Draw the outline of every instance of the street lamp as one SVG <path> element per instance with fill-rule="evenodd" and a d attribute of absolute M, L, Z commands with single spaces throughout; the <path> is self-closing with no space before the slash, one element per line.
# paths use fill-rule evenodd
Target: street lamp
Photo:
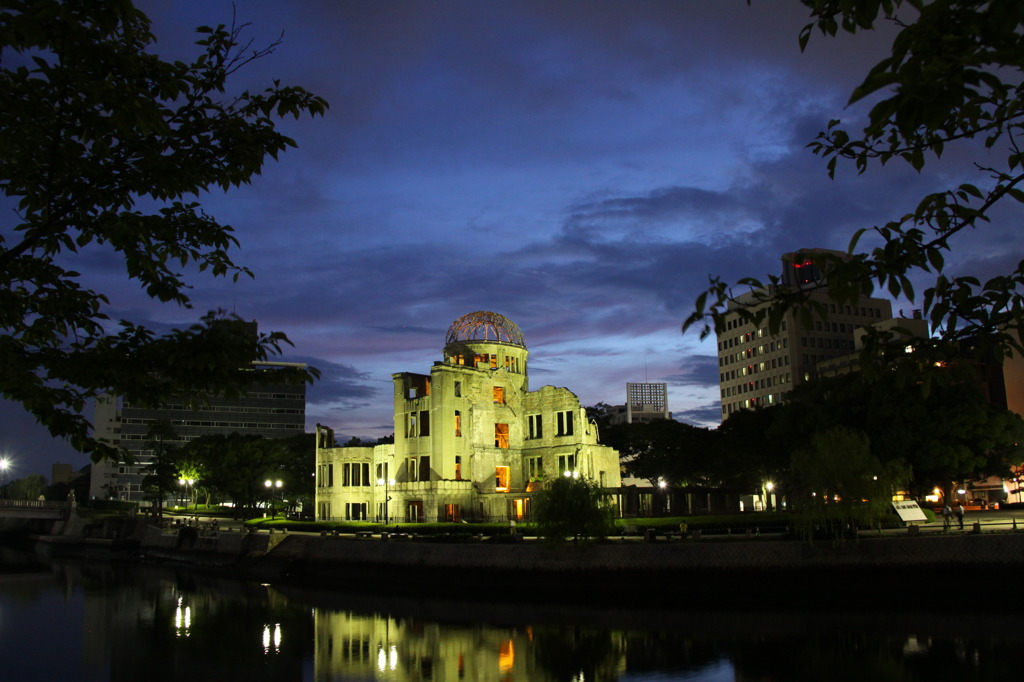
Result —
<path fill-rule="evenodd" d="M 389 493 L 389 488 L 395 485 L 395 480 L 391 479 L 379 478 L 376 485 L 384 487 L 384 494 L 385 496 L 383 505 L 384 517 L 384 522 L 385 524 L 389 523 L 388 503 L 392 499 Z"/>
<path fill-rule="evenodd" d="M 187 510 L 190 502 L 192 498 L 191 497 L 190 487 L 194 485 L 195 481 L 194 479 L 179 478 L 179 485 L 183 487 L 185 491 L 185 507 L 187 512 Z"/>
<path fill-rule="evenodd" d="M 270 495 L 270 500 L 272 515 L 272 520 L 276 518 L 274 503 L 274 495 L 273 491 L 275 487 L 279 491 L 281 490 L 283 483 L 280 479 L 274 481 L 267 479 L 269 480 L 265 480 L 265 485 Z"/>
<path fill-rule="evenodd" d="M 11 460 L 7 457 L 2 457 L 0 460 L 0 493 L 1 491 L 6 499 L 6 479 L 8 470 L 11 465 Z"/>
<path fill-rule="evenodd" d="M 774 489 L 774 483 L 770 481 L 767 481 L 764 486 L 766 491 L 765 500 L 765 511 L 773 511 L 773 506 L 771 496 Z"/>

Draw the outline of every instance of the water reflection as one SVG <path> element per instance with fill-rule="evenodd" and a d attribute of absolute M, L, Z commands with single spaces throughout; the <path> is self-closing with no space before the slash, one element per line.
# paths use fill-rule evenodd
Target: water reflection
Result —
<path fill-rule="evenodd" d="M 1023 628 L 1010 615 L 927 613 L 903 610 L 880 613 L 693 612 L 558 608 L 544 605 L 472 604 L 426 599 L 415 600 L 271 586 L 224 579 L 191 571 L 102 564 L 60 563 L 42 565 L 14 564 L 0 556 L 0 655 L 5 680 L 221 680 L 226 679 L 331 681 L 335 680 L 595 682 L 667 680 L 744 680 L 811 679 L 874 681 L 955 679 L 967 681 L 1010 678 L 1015 671 Z"/>

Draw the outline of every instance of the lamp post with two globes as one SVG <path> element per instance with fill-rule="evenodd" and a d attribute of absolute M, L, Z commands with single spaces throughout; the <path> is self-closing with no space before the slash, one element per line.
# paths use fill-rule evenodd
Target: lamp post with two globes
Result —
<path fill-rule="evenodd" d="M 185 492 L 185 509 L 187 510 L 192 499 L 192 493 L 195 480 L 193 479 L 179 478 L 179 485 L 182 486 Z"/>
<path fill-rule="evenodd" d="M 274 503 L 274 490 L 281 491 L 283 483 L 280 479 L 274 480 L 267 479 L 264 484 L 270 496 L 270 502 L 272 515 L 272 519 L 276 519 L 276 513 Z"/>

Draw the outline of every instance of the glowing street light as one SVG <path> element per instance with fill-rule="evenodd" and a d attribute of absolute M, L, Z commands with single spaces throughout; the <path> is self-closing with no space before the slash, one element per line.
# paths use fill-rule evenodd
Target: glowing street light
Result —
<path fill-rule="evenodd" d="M 184 487 L 186 495 L 185 497 L 186 503 L 186 511 L 192 498 L 190 491 L 190 488 L 195 489 L 191 487 L 194 486 L 195 480 L 191 479 L 179 478 L 179 485 Z"/>
<path fill-rule="evenodd" d="M 377 479 L 377 485 L 384 488 L 384 501 L 383 505 L 384 519 L 385 524 L 389 523 L 388 503 L 392 499 L 389 493 L 389 488 L 395 485 L 395 479 L 386 479 L 382 477 Z"/>
<path fill-rule="evenodd" d="M 269 479 L 265 481 L 265 485 L 270 495 L 270 499 L 272 515 L 272 520 L 276 518 L 276 514 L 274 504 L 274 489 L 281 490 L 283 483 L 280 479 L 273 481 Z"/>
<path fill-rule="evenodd" d="M 7 472 L 11 465 L 11 461 L 7 456 L 0 458 L 0 492 L 2 492 L 4 497 L 6 497 L 6 492 Z"/>
<path fill-rule="evenodd" d="M 660 495 L 660 514 L 663 515 L 667 514 L 670 510 L 670 501 L 666 493 L 668 483 L 663 477 L 659 476 L 657 481 L 657 485 Z"/>
<path fill-rule="evenodd" d="M 764 483 L 765 495 L 765 504 L 764 509 L 767 511 L 773 511 L 774 509 L 771 497 L 775 486 L 772 481 L 768 481 Z"/>

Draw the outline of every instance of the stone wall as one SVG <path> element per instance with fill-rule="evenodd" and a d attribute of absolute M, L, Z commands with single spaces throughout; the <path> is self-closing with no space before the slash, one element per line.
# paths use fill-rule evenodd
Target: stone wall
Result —
<path fill-rule="evenodd" d="M 341 537 L 278 533 L 221 533 L 188 539 L 189 533 L 149 530 L 143 539 L 143 552 L 150 556 L 205 565 L 233 566 L 263 580 L 364 590 L 371 593 L 508 601 L 571 601 L 624 606 L 641 599 L 668 605 L 776 604 L 814 606 L 895 603 L 912 596 L 919 607 L 931 595 L 948 594 L 950 590 L 977 590 L 1015 580 L 1024 564 L 1024 533 L 943 536 L 867 538 L 837 546 L 770 539 L 680 540 L 649 543 L 633 540 L 594 544 L 447 542 L 421 540 Z"/>

